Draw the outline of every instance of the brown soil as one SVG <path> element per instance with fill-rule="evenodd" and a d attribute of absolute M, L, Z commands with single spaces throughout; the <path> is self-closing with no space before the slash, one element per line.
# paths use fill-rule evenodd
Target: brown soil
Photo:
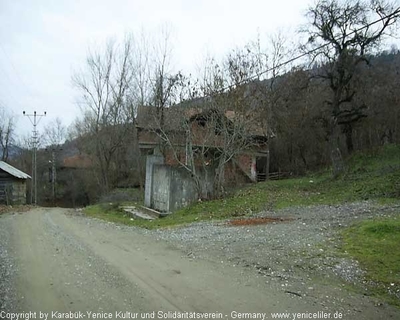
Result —
<path fill-rule="evenodd" d="M 237 226 L 252 225 L 256 225 L 274 223 L 279 223 L 291 221 L 294 219 L 290 218 L 283 218 L 267 217 L 263 217 L 261 218 L 239 219 L 229 221 L 228 224 L 230 225 Z"/>
<path fill-rule="evenodd" d="M 19 213 L 26 212 L 34 208 L 34 206 L 26 205 L 17 205 L 13 206 L 9 205 L 0 205 L 0 215 L 3 214 L 12 212 L 15 213 Z"/>

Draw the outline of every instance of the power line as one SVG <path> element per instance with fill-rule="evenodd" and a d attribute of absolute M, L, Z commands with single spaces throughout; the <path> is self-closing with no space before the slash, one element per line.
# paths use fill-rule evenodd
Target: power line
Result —
<path fill-rule="evenodd" d="M 0 47 L 6 57 L 9 61 L 11 66 L 15 73 L 15 74 L 25 88 L 29 96 L 33 96 L 31 91 L 27 85 L 26 84 L 22 77 L 15 66 L 12 60 L 7 53 L 4 48 L 2 44 L 0 42 Z"/>
<path fill-rule="evenodd" d="M 26 83 L 18 70 L 15 66 L 11 58 L 10 58 L 1 42 L 0 43 L 0 48 L 3 53 L 3 54 L 14 72 L 15 78 L 18 81 L 12 81 L 12 79 L 8 73 L 5 68 L 2 68 L 5 74 L 11 82 L 13 82 L 17 84 L 19 83 L 22 85 L 19 87 L 24 87 L 26 93 L 28 97 L 34 98 L 34 96 L 28 85 Z M 7 94 L 11 97 L 11 100 L 15 103 L 19 105 L 23 104 L 17 100 L 19 99 L 15 99 L 15 97 L 11 90 L 9 90 Z"/>
<path fill-rule="evenodd" d="M 254 80 L 267 73 L 275 70 L 302 58 L 309 55 L 332 44 L 328 42 L 313 49 L 296 56 L 277 65 L 266 69 L 257 73 L 254 75 L 249 77 L 242 80 L 238 83 L 234 85 L 229 85 L 219 90 L 221 93 L 227 90 L 246 83 L 250 81 Z M 400 11 L 400 7 L 392 13 L 388 15 L 374 21 L 349 33 L 349 34 L 343 36 L 334 40 L 339 41 L 344 39 L 347 37 L 357 33 L 387 19 L 399 17 Z"/>
<path fill-rule="evenodd" d="M 12 79 L 6 70 L 0 64 L 0 73 L 3 74 L 6 81 L 2 81 L 2 85 L 0 87 L 1 88 L 6 90 L 3 90 L 2 95 L 8 97 L 8 100 L 11 102 L 16 104 L 17 105 L 21 105 L 17 100 L 13 94 L 12 85 L 10 87 L 10 83 L 13 82 Z M 8 78 L 8 82 L 7 80 Z M 4 83 L 4 87 L 3 85 Z"/>

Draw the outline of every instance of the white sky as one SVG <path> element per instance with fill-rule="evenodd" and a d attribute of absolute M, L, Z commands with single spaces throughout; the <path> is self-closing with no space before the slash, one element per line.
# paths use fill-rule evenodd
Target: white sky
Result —
<path fill-rule="evenodd" d="M 17 116 L 18 134 L 26 134 L 32 129 L 28 118 L 22 116 L 23 109 L 30 113 L 36 110 L 39 114 L 47 110 L 47 117 L 42 119 L 39 128 L 59 116 L 65 125 L 69 125 L 81 113 L 75 103 L 78 93 L 71 85 L 71 77 L 74 71 L 84 66 L 87 50 L 91 45 L 104 43 L 109 37 L 123 37 L 126 32 L 139 33 L 143 28 L 147 33 L 158 32 L 162 25 L 167 24 L 172 31 L 172 43 L 176 70 L 192 71 L 201 61 L 207 53 L 220 57 L 229 50 L 255 39 L 259 33 L 261 41 L 279 30 L 288 30 L 295 31 L 304 21 L 304 15 L 308 6 L 312 4 L 314 0 L 285 0 L 279 1 L 261 0 L 97 0 L 0 0 L 0 103 Z"/>

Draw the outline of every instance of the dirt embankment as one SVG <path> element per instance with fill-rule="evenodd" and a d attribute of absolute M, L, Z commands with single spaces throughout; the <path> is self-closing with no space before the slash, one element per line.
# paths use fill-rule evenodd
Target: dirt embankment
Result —
<path fill-rule="evenodd" d="M 400 317 L 400 310 L 379 303 L 366 296 L 348 292 L 336 279 L 335 267 L 338 274 L 349 274 L 357 278 L 357 265 L 347 261 L 337 264 L 336 258 L 322 252 L 318 244 L 328 243 L 334 229 L 340 222 L 335 215 L 315 223 L 319 212 L 285 212 L 292 220 L 252 226 L 231 226 L 224 223 L 204 223 L 161 231 L 152 231 L 120 226 L 77 215 L 72 210 L 39 208 L 22 214 L 8 214 L 0 216 L 0 308 L 12 312 L 22 311 L 51 312 L 87 311 L 98 312 L 154 312 L 161 311 L 220 312 L 230 320 L 232 311 L 265 313 L 267 318 L 276 312 L 341 312 L 344 319 L 386 319 Z M 325 278 L 318 276 L 321 270 L 329 270 Z"/>

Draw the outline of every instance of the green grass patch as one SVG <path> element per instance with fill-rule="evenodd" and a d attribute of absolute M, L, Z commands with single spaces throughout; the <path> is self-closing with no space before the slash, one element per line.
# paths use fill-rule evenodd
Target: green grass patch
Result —
<path fill-rule="evenodd" d="M 112 222 L 125 224 L 129 225 L 133 225 L 129 215 L 121 210 L 118 203 L 102 203 L 100 204 L 92 205 L 85 208 L 84 211 L 87 216 L 101 219 Z"/>
<path fill-rule="evenodd" d="M 311 174 L 307 177 L 265 182 L 251 185 L 232 192 L 229 196 L 223 199 L 202 202 L 198 202 L 180 210 L 167 217 L 151 222 L 136 220 L 132 220 L 116 207 L 112 208 L 93 206 L 86 209 L 89 215 L 96 216 L 113 221 L 150 228 L 164 227 L 184 224 L 196 221 L 213 220 L 249 215 L 264 210 L 278 209 L 293 206 L 304 206 L 326 204 L 332 205 L 363 200 L 375 200 L 380 203 L 387 204 L 400 203 L 400 146 L 394 145 L 390 145 L 365 153 L 356 153 L 346 162 L 347 172 L 337 179 L 333 179 L 328 171 Z"/>
<path fill-rule="evenodd" d="M 377 284 L 369 288 L 374 295 L 383 297 L 393 304 L 400 306 L 400 300 L 393 295 L 389 293 L 389 290 L 395 291 L 400 289 L 400 220 L 396 218 L 380 220 L 364 221 L 346 229 L 343 233 L 343 250 L 347 251 L 353 257 L 358 260 L 361 266 L 366 272 L 367 278 Z"/>

